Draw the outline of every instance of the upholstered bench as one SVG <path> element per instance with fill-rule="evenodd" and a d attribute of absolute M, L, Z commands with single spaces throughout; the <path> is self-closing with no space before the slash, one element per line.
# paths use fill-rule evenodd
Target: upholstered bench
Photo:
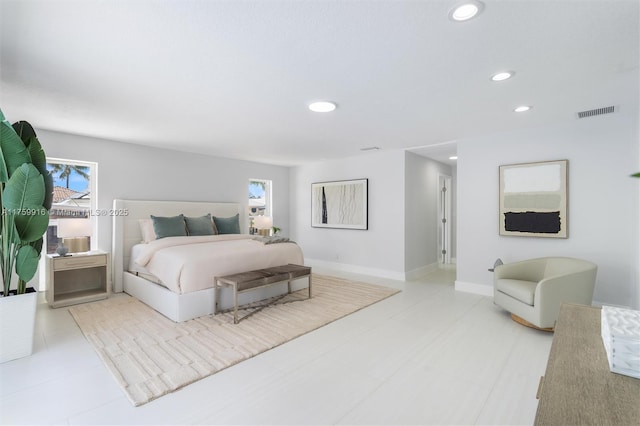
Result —
<path fill-rule="evenodd" d="M 289 264 L 287 265 L 278 266 L 223 276 L 214 278 L 214 291 L 217 291 L 220 286 L 227 286 L 232 288 L 234 301 L 234 325 L 239 322 L 237 313 L 238 309 L 238 294 L 248 291 L 281 283 L 287 280 L 288 288 L 288 293 L 291 293 L 291 281 L 301 278 L 308 277 L 309 281 L 308 290 L 308 298 L 312 298 L 312 289 L 311 268 L 299 265 Z"/>

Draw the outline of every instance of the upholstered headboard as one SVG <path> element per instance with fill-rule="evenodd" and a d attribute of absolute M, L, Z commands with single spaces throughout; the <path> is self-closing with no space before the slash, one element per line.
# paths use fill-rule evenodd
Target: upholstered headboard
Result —
<path fill-rule="evenodd" d="M 209 213 L 213 216 L 222 217 L 229 217 L 240 214 L 240 222 L 241 232 L 246 233 L 248 232 L 244 208 L 238 203 L 198 202 L 168 201 L 125 200 L 116 199 L 113 203 L 112 269 L 113 292 L 123 292 L 123 274 L 128 267 L 132 246 L 141 242 L 142 238 L 138 219 L 147 219 L 150 215 L 161 216 L 174 216 L 182 213 L 186 216 L 202 216 Z"/>

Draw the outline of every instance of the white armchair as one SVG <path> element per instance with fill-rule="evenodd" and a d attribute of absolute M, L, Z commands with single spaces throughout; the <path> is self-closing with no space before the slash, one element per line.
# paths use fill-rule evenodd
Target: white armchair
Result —
<path fill-rule="evenodd" d="M 565 257 L 546 257 L 499 265 L 495 267 L 494 274 L 494 303 L 500 306 L 511 313 L 514 320 L 522 324 L 549 331 L 553 330 L 562 303 L 577 303 L 591 306 L 595 282 L 597 267 L 594 263 L 584 260 Z"/>

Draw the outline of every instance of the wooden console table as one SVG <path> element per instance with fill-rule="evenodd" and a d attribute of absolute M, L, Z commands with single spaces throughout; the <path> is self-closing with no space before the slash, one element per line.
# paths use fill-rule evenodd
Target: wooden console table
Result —
<path fill-rule="evenodd" d="M 614 373 L 610 371 L 604 346 L 601 335 L 601 323 L 600 308 L 571 304 L 562 304 L 558 318 L 545 375 L 541 382 L 540 397 L 534 425 L 640 425 L 640 379 Z"/>

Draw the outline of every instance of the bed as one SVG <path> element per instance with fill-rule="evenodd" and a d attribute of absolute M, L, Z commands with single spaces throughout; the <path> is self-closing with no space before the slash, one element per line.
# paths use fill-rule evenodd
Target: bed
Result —
<path fill-rule="evenodd" d="M 218 203 L 171 201 L 113 200 L 113 246 L 112 250 L 113 268 L 113 291 L 126 293 L 140 300 L 174 321 L 179 322 L 210 314 L 217 310 L 225 310 L 234 306 L 231 290 L 224 288 L 214 292 L 214 277 L 290 263 L 303 265 L 304 259 L 300 246 L 291 242 L 268 244 L 255 240 L 248 234 L 244 209 L 239 203 Z M 149 219 L 151 215 L 167 217 L 181 214 L 188 217 L 200 217 L 207 214 L 220 218 L 239 217 L 240 233 L 205 236 L 175 236 L 144 242 L 140 219 Z M 287 291 L 287 283 L 243 294 L 240 304 L 248 303 L 282 294 Z M 294 288 L 302 288 L 304 283 L 294 283 Z"/>

